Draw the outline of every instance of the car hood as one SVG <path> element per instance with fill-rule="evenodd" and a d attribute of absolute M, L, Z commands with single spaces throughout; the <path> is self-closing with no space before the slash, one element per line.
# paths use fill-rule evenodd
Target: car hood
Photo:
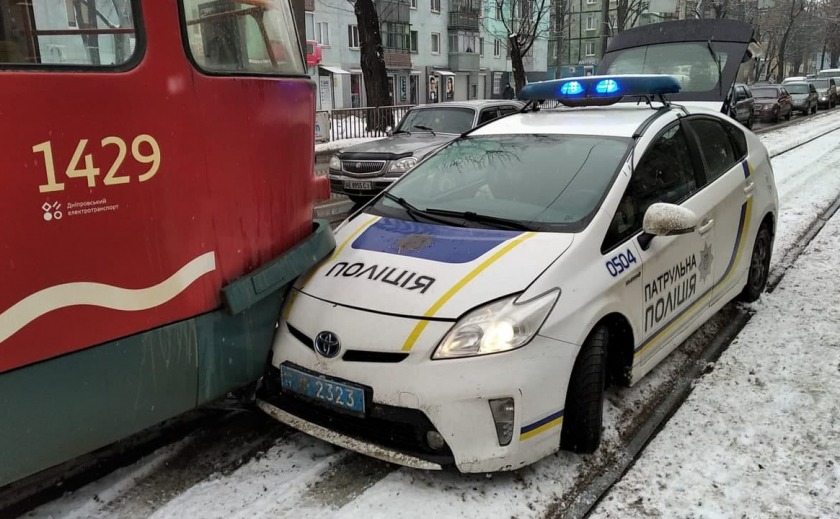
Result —
<path fill-rule="evenodd" d="M 665 52 L 669 45 L 677 43 L 698 43 L 702 49 L 710 48 L 717 56 L 724 55 L 728 56 L 720 71 L 720 82 L 708 91 L 692 91 L 686 88 L 692 81 L 690 75 L 680 78 L 681 82 L 688 79 L 681 92 L 666 96 L 671 100 L 681 103 L 690 101 L 714 104 L 716 111 L 727 113 L 731 101 L 729 95 L 734 84 L 739 81 L 739 75 L 746 77 L 750 71 L 741 68 L 742 63 L 755 65 L 753 59 L 760 51 L 752 25 L 742 21 L 725 19 L 691 19 L 664 22 L 640 26 L 620 32 L 612 39 L 597 72 L 602 75 L 623 74 L 674 73 L 657 70 L 661 63 L 653 57 L 659 52 Z M 651 60 L 623 60 L 618 58 L 632 54 L 637 55 L 642 52 L 647 56 L 652 56 Z M 612 63 L 616 63 L 616 71 L 611 71 Z"/>
<path fill-rule="evenodd" d="M 342 160 L 365 159 L 376 158 L 391 160 L 411 156 L 420 157 L 454 140 L 458 136 L 451 134 L 433 134 L 426 132 L 413 132 L 409 134 L 399 134 L 350 147 L 338 154 Z"/>
<path fill-rule="evenodd" d="M 344 224 L 336 233 L 337 247 L 332 256 L 315 267 L 297 283 L 296 288 L 307 295 L 335 304 L 394 315 L 421 318 L 456 319 L 475 307 L 499 298 L 523 291 L 553 262 L 571 246 L 574 234 L 546 233 L 454 227 L 380 217 L 365 213 Z"/>

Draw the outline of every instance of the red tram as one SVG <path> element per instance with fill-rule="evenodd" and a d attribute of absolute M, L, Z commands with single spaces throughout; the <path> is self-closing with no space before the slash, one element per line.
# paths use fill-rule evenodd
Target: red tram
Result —
<path fill-rule="evenodd" d="M 329 197 L 329 186 L 313 175 L 315 87 L 306 74 L 301 42 L 289 0 L 0 0 L 0 144 L 2 148 L 0 223 L 0 486 L 126 437 L 257 380 L 265 364 L 285 286 L 335 247 L 329 226 L 312 219 L 314 203 Z"/>

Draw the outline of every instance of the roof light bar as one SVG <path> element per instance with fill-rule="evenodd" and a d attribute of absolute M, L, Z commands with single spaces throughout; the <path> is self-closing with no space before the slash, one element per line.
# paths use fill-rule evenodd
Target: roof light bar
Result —
<path fill-rule="evenodd" d="M 518 98 L 524 101 L 533 101 L 556 100 L 567 106 L 592 106 L 607 105 L 615 103 L 625 96 L 653 97 L 680 92 L 681 86 L 679 80 L 672 75 L 658 74 L 639 75 L 584 76 L 551 80 L 527 84 L 520 92 Z"/>

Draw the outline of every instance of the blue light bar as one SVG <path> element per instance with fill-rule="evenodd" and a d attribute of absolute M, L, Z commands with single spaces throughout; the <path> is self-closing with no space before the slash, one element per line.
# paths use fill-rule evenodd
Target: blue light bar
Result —
<path fill-rule="evenodd" d="M 621 75 L 576 77 L 545 81 L 527 84 L 519 93 L 518 99 L 525 101 L 540 100 L 556 100 L 568 106 L 590 106 L 611 104 L 618 101 L 623 97 L 645 96 L 652 97 L 668 94 L 679 93 L 681 86 L 678 79 L 672 75 L 658 74 L 648 74 L 646 75 Z"/>

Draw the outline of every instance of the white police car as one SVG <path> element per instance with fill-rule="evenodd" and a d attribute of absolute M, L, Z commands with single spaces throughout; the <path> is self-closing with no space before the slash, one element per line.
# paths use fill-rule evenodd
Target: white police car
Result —
<path fill-rule="evenodd" d="M 765 288 L 779 203 L 767 151 L 754 135 L 719 111 L 667 101 L 681 89 L 674 75 L 608 75 L 528 84 L 519 97 L 530 102 L 527 110 L 477 128 L 431 156 L 337 229 L 337 250 L 296 284 L 285 307 L 257 404 L 284 423 L 335 444 L 396 463 L 419 468 L 454 466 L 464 472 L 511 470 L 533 462 L 562 447 L 579 452 L 593 452 L 601 439 L 603 394 L 606 383 L 633 384 L 732 298 L 754 301 Z M 539 109 L 541 100 L 558 99 L 566 108 Z"/>

